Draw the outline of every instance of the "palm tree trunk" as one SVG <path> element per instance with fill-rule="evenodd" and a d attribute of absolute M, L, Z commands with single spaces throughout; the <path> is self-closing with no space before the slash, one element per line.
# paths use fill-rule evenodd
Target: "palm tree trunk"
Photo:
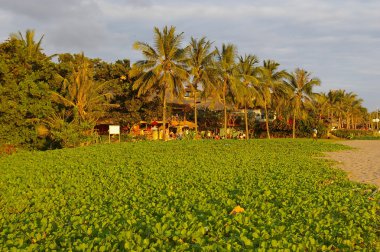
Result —
<path fill-rule="evenodd" d="M 248 118 L 247 107 L 245 103 L 244 113 L 245 115 L 245 124 L 246 136 L 246 140 L 250 139 L 249 138 L 249 134 L 248 123 Z"/>
<path fill-rule="evenodd" d="M 269 123 L 269 118 L 267 106 L 266 100 L 264 99 L 265 114 L 266 116 L 266 126 L 267 134 L 267 138 L 270 139 Z"/>
<path fill-rule="evenodd" d="M 341 129 L 342 127 L 341 113 L 339 113 L 338 122 L 338 129 Z"/>
<path fill-rule="evenodd" d="M 197 139 L 198 135 L 197 117 L 197 108 L 196 97 L 196 93 L 194 90 L 194 114 L 195 130 L 195 139 Z"/>
<path fill-rule="evenodd" d="M 223 93 L 223 97 L 224 113 L 224 128 L 225 138 L 227 138 L 227 115 L 226 100 L 226 82 L 224 82 Z"/>
<path fill-rule="evenodd" d="M 328 115 L 330 122 L 330 129 L 332 129 L 333 125 L 334 116 L 332 110 L 330 113 L 329 111 L 329 117 Z"/>
<path fill-rule="evenodd" d="M 163 140 L 166 141 L 166 87 L 163 91 Z"/>
<path fill-rule="evenodd" d="M 296 126 L 295 128 L 296 124 L 296 112 L 295 110 L 294 110 L 293 114 L 294 112 L 293 117 L 293 126 L 292 124 L 293 128 L 293 139 L 295 139 L 295 134 Z"/>

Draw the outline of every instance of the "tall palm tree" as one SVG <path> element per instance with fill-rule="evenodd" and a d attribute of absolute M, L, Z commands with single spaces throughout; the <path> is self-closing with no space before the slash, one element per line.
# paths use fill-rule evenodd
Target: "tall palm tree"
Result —
<path fill-rule="evenodd" d="M 291 99 L 293 107 L 293 138 L 297 137 L 296 136 L 296 119 L 301 116 L 301 111 L 303 106 L 306 101 L 311 101 L 312 93 L 314 86 L 319 86 L 321 83 L 318 78 L 311 78 L 311 74 L 305 70 L 297 68 L 289 77 L 287 82 L 286 82 L 292 92 L 292 95 Z"/>
<path fill-rule="evenodd" d="M 156 89 L 161 93 L 163 104 L 163 139 L 166 140 L 166 113 L 167 95 L 179 97 L 184 93 L 184 89 L 183 82 L 187 81 L 189 76 L 186 69 L 187 53 L 188 48 L 181 48 L 181 44 L 183 39 L 183 33 L 177 34 L 176 33 L 175 27 L 171 26 L 169 29 L 166 25 L 161 32 L 156 26 L 154 29 L 154 46 L 150 46 L 149 44 L 142 42 L 135 42 L 134 48 L 141 51 L 145 59 L 139 61 L 134 64 L 130 72 L 130 77 L 137 78 L 133 85 L 133 89 L 138 89 L 138 96 L 144 94 L 152 89 Z"/>
<path fill-rule="evenodd" d="M 253 106 L 254 99 L 257 99 L 258 95 L 256 88 L 258 81 L 256 77 L 257 73 L 257 67 L 254 65 L 259 62 L 258 58 L 254 55 L 245 55 L 244 57 L 240 56 L 239 59 L 238 69 L 241 81 L 242 87 L 239 92 L 238 97 L 239 95 L 239 104 L 243 105 L 244 107 L 245 128 L 247 141 L 249 138 L 248 115 L 247 108 L 249 106 Z"/>
<path fill-rule="evenodd" d="M 76 64 L 72 63 L 71 64 L 73 71 L 72 75 L 68 78 L 63 80 L 62 92 L 52 92 L 52 96 L 53 100 L 67 107 L 72 108 L 74 117 L 74 120 L 78 120 L 84 122 L 95 123 L 104 113 L 106 109 L 112 107 L 112 105 L 108 103 L 114 94 L 108 88 L 109 82 L 104 82 L 100 83 L 93 80 L 93 72 L 88 59 L 87 59 L 83 53 L 78 56 Z"/>
<path fill-rule="evenodd" d="M 216 62 L 217 68 L 219 72 L 219 77 L 220 93 L 224 109 L 224 128 L 225 136 L 227 133 L 227 99 L 232 97 L 236 90 L 237 82 L 239 81 L 235 58 L 237 57 L 237 49 L 235 45 L 229 44 L 223 44 L 220 50 L 217 47 L 216 58 Z"/>
<path fill-rule="evenodd" d="M 216 54 L 216 50 L 211 50 L 212 43 L 209 40 L 208 42 L 204 36 L 199 40 L 195 39 L 192 37 L 190 42 L 188 54 L 188 65 L 189 71 L 191 75 L 191 82 L 190 86 L 193 94 L 194 104 L 195 131 L 195 136 L 199 135 L 198 134 L 197 117 L 197 95 L 199 92 L 198 88 L 200 86 L 203 92 L 205 98 L 215 89 L 216 75 L 216 69 L 214 63 L 214 59 Z"/>
<path fill-rule="evenodd" d="M 268 109 L 272 107 L 272 98 L 279 92 L 284 89 L 283 79 L 289 75 L 285 70 L 278 71 L 278 69 L 280 64 L 274 61 L 270 60 L 263 61 L 263 65 L 260 69 L 258 76 L 259 81 L 258 90 L 260 94 L 262 100 L 262 104 L 264 108 L 266 117 L 266 126 L 267 136 L 270 140 L 269 120 L 269 116 Z"/>

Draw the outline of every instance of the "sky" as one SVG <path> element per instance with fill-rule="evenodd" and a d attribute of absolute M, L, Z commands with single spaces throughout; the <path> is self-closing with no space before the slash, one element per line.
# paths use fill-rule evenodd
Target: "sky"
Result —
<path fill-rule="evenodd" d="M 153 45 L 153 28 L 157 27 L 161 29 L 165 26 L 175 26 L 177 32 L 184 32 L 184 47 L 191 37 L 200 38 L 205 36 L 218 48 L 224 43 L 236 44 L 240 55 L 255 54 L 262 60 L 271 59 L 280 63 L 280 67 L 291 72 L 298 68 L 303 68 L 322 80 L 322 85 L 315 91 L 326 92 L 332 89 L 341 89 L 355 93 L 364 100 L 363 105 L 371 111 L 376 110 L 380 105 L 380 0 L 202 0 L 70 0 L 0 0 L 0 42 L 5 41 L 11 33 L 25 33 L 26 29 L 35 29 L 37 41 L 44 34 L 42 46 L 46 54 L 84 52 L 86 56 L 112 62 L 118 59 L 130 59 L 132 63 L 142 58 L 141 52 L 134 50 L 132 46 L 135 41 L 146 42 Z"/>

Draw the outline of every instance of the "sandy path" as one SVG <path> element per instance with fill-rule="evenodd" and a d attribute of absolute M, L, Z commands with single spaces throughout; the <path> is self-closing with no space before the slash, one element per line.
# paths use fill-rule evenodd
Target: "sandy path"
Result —
<path fill-rule="evenodd" d="M 344 144 L 355 148 L 355 149 L 336 152 L 329 152 L 325 154 L 332 159 L 339 162 L 337 166 L 347 172 L 350 179 L 356 181 L 376 185 L 379 189 L 380 185 L 380 141 L 376 140 L 355 140 L 351 141 L 342 141 L 337 143 Z"/>

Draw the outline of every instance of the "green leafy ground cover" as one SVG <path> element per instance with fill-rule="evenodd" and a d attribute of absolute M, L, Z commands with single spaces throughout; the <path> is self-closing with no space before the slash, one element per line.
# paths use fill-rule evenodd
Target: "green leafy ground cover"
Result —
<path fill-rule="evenodd" d="M 280 140 L 222 141 L 185 141 L 125 143 L 41 152 L 22 152 L 0 159 L 0 250 L 84 250 L 101 251 L 124 250 L 131 251 L 194 250 L 217 251 L 230 250 L 234 251 L 280 249 L 306 251 L 325 250 L 380 250 L 380 217 L 379 194 L 373 193 L 373 187 L 348 181 L 344 172 L 331 168 L 331 163 L 315 156 L 322 156 L 321 152 L 347 148 L 343 146 L 321 141 L 278 139 Z M 238 204 L 246 211 L 233 215 L 229 214 Z"/>

